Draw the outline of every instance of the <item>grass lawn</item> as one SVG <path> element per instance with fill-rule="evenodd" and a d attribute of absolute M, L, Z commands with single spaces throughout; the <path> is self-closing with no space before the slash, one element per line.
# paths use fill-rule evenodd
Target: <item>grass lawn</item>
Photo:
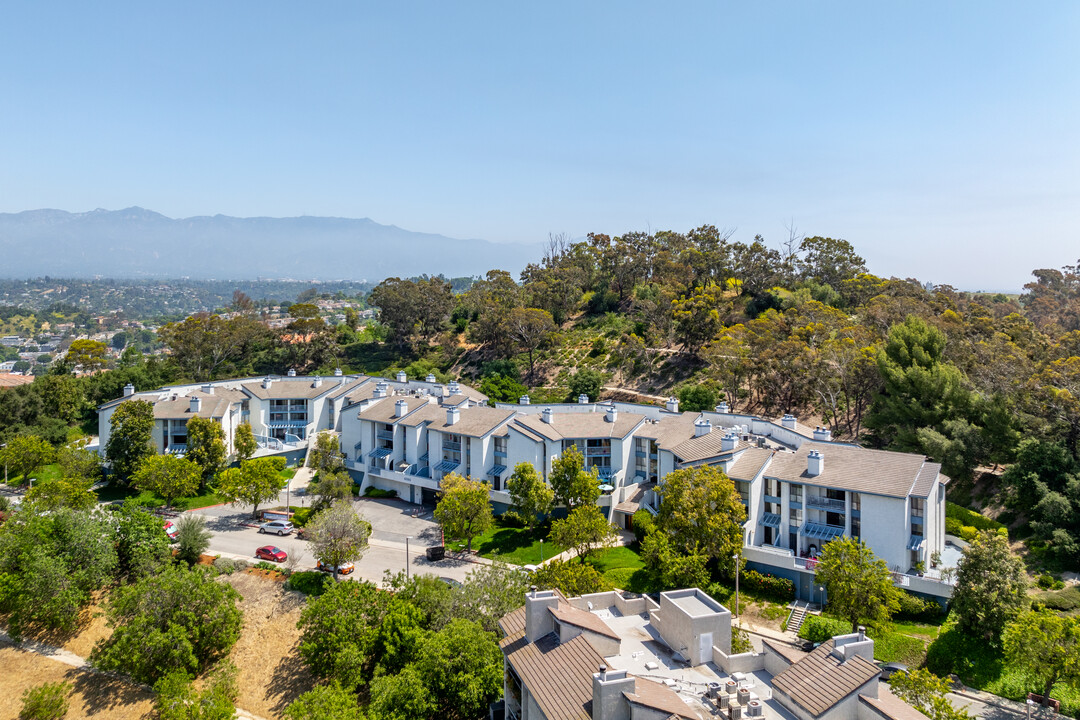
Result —
<path fill-rule="evenodd" d="M 109 485 L 96 491 L 100 502 L 104 502 L 134 498 L 139 506 L 154 507 L 164 505 L 164 498 L 149 491 L 139 491 L 133 488 L 120 487 Z M 224 503 L 227 501 L 209 489 L 203 493 L 192 497 L 178 499 L 174 501 L 174 508 L 184 511 L 201 508 Z"/>
<path fill-rule="evenodd" d="M 297 471 L 297 468 L 289 468 L 287 467 L 279 472 L 279 476 L 280 476 L 283 482 L 291 480 L 295 475 Z"/>
<path fill-rule="evenodd" d="M 36 482 L 41 481 L 42 482 L 61 479 L 62 473 L 59 465 L 56 463 L 42 466 L 30 473 L 30 478 Z M 8 484 L 12 486 L 17 486 L 26 482 L 20 474 L 19 476 L 12 476 L 8 478 Z"/>
<path fill-rule="evenodd" d="M 543 557 L 547 560 L 566 549 L 547 540 L 548 526 L 542 525 L 533 530 L 502 525 L 498 518 L 489 531 L 473 539 L 471 547 L 483 557 L 517 565 L 537 564 L 541 562 L 541 540 L 545 541 L 543 545 Z M 467 544 L 461 540 L 447 543 L 452 550 L 464 550 Z"/>
<path fill-rule="evenodd" d="M 644 568 L 644 563 L 638 551 L 638 547 L 635 542 L 632 546 L 621 546 L 593 552 L 587 560 L 603 577 L 611 587 L 638 593 L 651 592 L 662 589 L 655 586 L 655 580 Z"/>

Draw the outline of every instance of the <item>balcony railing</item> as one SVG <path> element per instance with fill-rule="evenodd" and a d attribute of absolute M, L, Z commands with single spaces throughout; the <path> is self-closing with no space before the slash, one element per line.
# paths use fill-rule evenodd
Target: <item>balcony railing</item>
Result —
<path fill-rule="evenodd" d="M 459 442 L 443 440 L 443 447 L 444 451 L 449 451 L 460 452 L 461 448 L 461 443 Z"/>
<path fill-rule="evenodd" d="M 394 440 L 394 435 L 393 431 L 381 430 L 376 432 L 377 439 L 384 440 Z"/>
<path fill-rule="evenodd" d="M 845 512 L 846 508 L 845 500 L 843 500 L 811 495 L 806 498 L 807 507 L 812 508 L 836 512 Z"/>
<path fill-rule="evenodd" d="M 611 451 L 610 447 L 594 447 L 590 448 L 586 448 L 585 457 L 611 457 Z"/>

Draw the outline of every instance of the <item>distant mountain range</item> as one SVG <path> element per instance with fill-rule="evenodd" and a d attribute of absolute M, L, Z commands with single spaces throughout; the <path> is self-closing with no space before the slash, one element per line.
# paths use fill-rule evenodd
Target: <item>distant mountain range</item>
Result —
<path fill-rule="evenodd" d="M 173 219 L 143 208 L 133 207 L 122 210 L 75 213 L 48 209 L 0 214 L 0 277 L 25 278 L 41 276 L 66 277 L 237 279 L 274 278 L 377 281 L 392 276 L 443 275 L 450 277 L 480 275 L 493 268 L 506 269 L 514 275 L 541 256 L 541 246 L 455 239 L 436 234 L 418 233 L 364 219 L 324 217 L 240 218 L 221 215 Z"/>

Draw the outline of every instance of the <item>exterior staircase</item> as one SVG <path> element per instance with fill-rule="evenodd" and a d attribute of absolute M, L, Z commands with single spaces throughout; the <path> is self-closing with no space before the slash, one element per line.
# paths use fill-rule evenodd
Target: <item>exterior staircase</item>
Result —
<path fill-rule="evenodd" d="M 792 610 L 788 618 L 786 626 L 786 631 L 791 633 L 797 636 L 802 624 L 809 609 L 809 602 L 795 600 Z"/>

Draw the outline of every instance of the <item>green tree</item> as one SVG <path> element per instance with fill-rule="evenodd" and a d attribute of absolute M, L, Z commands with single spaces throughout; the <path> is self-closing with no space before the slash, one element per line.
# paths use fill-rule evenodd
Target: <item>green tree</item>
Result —
<path fill-rule="evenodd" d="M 706 384 L 686 385 L 679 389 L 677 394 L 680 404 L 680 409 L 686 412 L 712 411 L 716 404 L 716 393 L 714 388 Z"/>
<path fill-rule="evenodd" d="M 77 478 L 89 480 L 92 485 L 101 478 L 102 470 L 101 458 L 96 452 L 77 447 L 66 446 L 57 451 L 57 461 L 65 478 Z"/>
<path fill-rule="evenodd" d="M 185 458 L 190 461 L 195 463 L 201 468 L 201 478 L 200 489 L 204 489 L 207 485 L 227 464 L 227 455 L 224 432 L 220 424 L 211 419 L 196 416 L 189 419 L 187 423 L 187 447 Z"/>
<path fill-rule="evenodd" d="M 343 467 L 343 458 L 340 450 L 339 441 L 335 434 L 325 432 L 317 434 L 315 445 L 309 452 L 308 465 L 319 473 L 328 472 L 335 472 Z"/>
<path fill-rule="evenodd" d="M 435 699 L 428 687 L 428 679 L 423 676 L 415 664 L 408 666 L 398 674 L 377 677 L 372 684 L 369 710 L 373 716 L 382 720 L 425 720 L 429 718 L 438 717 Z"/>
<path fill-rule="evenodd" d="M 102 342 L 86 339 L 77 339 L 72 342 L 67 353 L 67 358 L 69 362 L 82 367 L 84 371 L 92 371 L 97 370 L 105 366 L 107 362 L 106 354 L 107 346 Z"/>
<path fill-rule="evenodd" d="M 142 400 L 128 400 L 120 404 L 110 416 L 111 429 L 106 446 L 106 458 L 115 474 L 123 481 L 127 481 L 139 466 L 143 459 L 154 453 L 151 441 L 154 424 L 153 404 Z"/>
<path fill-rule="evenodd" d="M 970 720 L 970 716 L 965 710 L 954 707 L 947 697 L 953 690 L 949 682 L 925 669 L 916 669 L 911 671 L 896 672 L 889 679 L 890 690 L 898 697 L 909 704 L 932 720 Z"/>
<path fill-rule="evenodd" d="M 569 598 L 603 591 L 611 588 L 600 573 L 591 564 L 565 562 L 561 560 L 555 560 L 546 563 L 533 572 L 530 580 L 538 587 L 544 589 L 558 589 Z"/>
<path fill-rule="evenodd" d="M 158 329 L 158 337 L 170 350 L 170 359 L 179 369 L 182 375 L 195 381 L 200 382 L 235 373 L 229 371 L 239 370 L 236 363 L 255 354 L 255 348 L 269 339 L 270 331 L 253 317 L 239 316 L 227 321 L 215 314 L 197 313 L 178 323 L 170 323 Z"/>
<path fill-rule="evenodd" d="M 596 505 L 583 505 L 573 509 L 566 518 L 554 521 L 550 534 L 551 540 L 558 545 L 575 549 L 581 562 L 584 563 L 587 556 L 593 549 L 611 542 L 617 535 L 615 528 L 610 524 Z"/>
<path fill-rule="evenodd" d="M 236 452 L 237 460 L 242 462 L 251 458 L 258 448 L 250 423 L 242 423 L 236 429 L 234 436 L 234 447 Z"/>
<path fill-rule="evenodd" d="M 467 551 L 471 551 L 472 539 L 493 527 L 493 518 L 488 488 L 486 484 L 452 473 L 441 480 L 441 497 L 434 511 L 435 520 L 441 525 L 445 535 L 452 539 L 464 539 L 467 544 Z"/>
<path fill-rule="evenodd" d="M 72 685 L 68 682 L 47 682 L 25 690 L 22 695 L 22 705 L 19 716 L 19 720 L 59 720 L 67 715 L 69 704 L 67 697 Z"/>
<path fill-rule="evenodd" d="M 815 236 L 801 240 L 799 250 L 803 256 L 797 263 L 800 276 L 805 280 L 815 280 L 836 289 L 841 288 L 843 282 L 866 272 L 865 260 L 855 252 L 853 245 L 846 240 L 820 237 Z"/>
<path fill-rule="evenodd" d="M 299 654 L 314 675 L 340 683 L 344 689 L 353 690 L 361 686 L 370 678 L 374 668 L 372 656 L 379 633 L 379 627 L 391 601 L 390 595 L 377 589 L 375 585 L 367 582 L 333 583 L 322 595 L 310 600 L 302 611 L 297 626 L 300 630 Z"/>
<path fill-rule="evenodd" d="M 285 720 L 364 720 L 364 716 L 358 704 L 356 695 L 345 689 L 336 681 L 325 685 L 320 685 L 301 695 L 286 707 L 284 714 Z"/>
<path fill-rule="evenodd" d="M 52 462 L 55 457 L 55 452 L 52 446 L 45 440 L 35 435 L 18 435 L 7 443 L 7 446 L 0 450 L 0 462 L 5 465 L 10 479 L 21 476 L 23 485 L 28 483 L 33 473 L 39 468 Z"/>
<path fill-rule="evenodd" d="M 1060 682 L 1073 691 L 1080 689 L 1080 621 L 1072 617 L 1064 617 L 1046 609 L 1024 612 L 1005 628 L 1002 639 L 1006 661 L 1010 667 L 1020 669 L 1026 677 L 1040 683 L 1043 705 L 1048 705 L 1051 693 L 1055 685 Z"/>
<path fill-rule="evenodd" d="M 155 709 L 160 720 L 231 720 L 236 714 L 234 703 L 238 695 L 237 670 L 231 663 L 227 662 L 213 670 L 201 693 L 192 686 L 192 678 L 186 671 L 178 669 L 171 671 L 154 684 L 155 697 Z"/>
<path fill-rule="evenodd" d="M 79 477 L 62 477 L 62 478 L 38 482 L 27 492 L 25 497 L 27 502 L 34 504 L 45 510 L 53 510 L 59 507 L 65 507 L 83 510 L 89 510 L 98 504 L 97 495 L 90 490 L 93 480 Z"/>
<path fill-rule="evenodd" d="M 511 611 L 523 605 L 525 593 L 528 589 L 530 582 L 527 575 L 518 568 L 497 562 L 490 565 L 482 565 L 470 572 L 462 586 L 455 591 L 453 606 L 453 618 L 468 620 L 476 623 L 489 632 L 498 632 L 498 620 Z"/>
<path fill-rule="evenodd" d="M 170 454 L 164 455 L 151 455 L 144 458 L 132 476 L 131 483 L 136 489 L 152 492 L 164 498 L 166 506 L 171 506 L 176 498 L 193 496 L 198 491 L 201 477 L 200 466 L 186 458 Z"/>
<path fill-rule="evenodd" d="M 338 501 L 347 501 L 352 499 L 355 484 L 351 476 L 345 470 L 339 471 L 322 471 L 318 481 L 313 486 L 309 485 L 309 491 L 317 498 L 315 506 L 321 508 L 327 507 Z"/>
<path fill-rule="evenodd" d="M 667 534 L 663 532 L 655 531 L 646 535 L 641 544 L 641 554 L 647 570 L 659 583 L 665 589 L 706 586 L 710 580 L 710 574 L 707 566 L 709 558 L 695 547 L 690 548 L 688 552 L 676 552 Z"/>
<path fill-rule="evenodd" d="M 904 322 L 891 328 L 884 349 L 879 352 L 877 362 L 885 388 L 875 399 L 865 422 L 883 445 L 902 451 L 925 451 L 918 438 L 919 428 L 931 428 L 943 433 L 945 420 L 967 417 L 971 408 L 971 395 L 962 372 L 943 358 L 947 338 L 943 332 L 915 316 L 909 316 Z"/>
<path fill-rule="evenodd" d="M 420 649 L 415 663 L 419 676 L 425 679 L 437 711 L 430 717 L 441 717 L 465 720 L 484 716 L 490 703 L 495 701 L 502 693 L 503 673 L 503 658 L 494 633 L 485 630 L 478 624 L 467 620 L 455 619 L 427 640 Z"/>
<path fill-rule="evenodd" d="M 888 622 L 891 615 L 899 610 L 900 604 L 899 592 L 893 583 L 892 576 L 885 562 L 876 556 L 866 544 L 853 538 L 838 538 L 824 544 L 815 569 L 815 581 L 825 587 L 829 605 L 833 611 L 851 623 L 852 632 L 856 632 L 860 624 L 882 624 Z"/>
<path fill-rule="evenodd" d="M 426 618 L 421 610 L 404 599 L 394 598 L 390 603 L 379 627 L 375 641 L 373 654 L 377 675 L 396 674 L 415 659 L 417 653 L 428 634 L 424 626 Z"/>
<path fill-rule="evenodd" d="M 676 552 L 683 555 L 700 554 L 713 561 L 730 575 L 734 574 L 733 556 L 741 550 L 743 539 L 742 526 L 746 519 L 746 510 L 732 481 L 721 471 L 709 465 L 677 470 L 666 475 L 658 489 L 660 500 L 656 522 L 657 530 L 665 534 Z"/>
<path fill-rule="evenodd" d="M 958 563 L 957 582 L 951 602 L 951 608 L 958 620 L 959 627 L 965 632 L 993 643 L 998 642 L 1004 629 L 1028 604 L 1026 593 L 1028 584 L 1023 562 L 1011 552 L 1006 537 L 995 532 L 983 531 L 969 545 Z"/>
<path fill-rule="evenodd" d="M 587 395 L 592 402 L 596 402 L 600 396 L 606 377 L 601 371 L 587 368 L 577 370 L 570 378 L 569 385 L 568 401 L 575 403 L 580 395 Z"/>
<path fill-rule="evenodd" d="M 514 308 L 510 313 L 507 320 L 510 336 L 520 349 L 528 353 L 529 361 L 528 377 L 532 378 L 534 374 L 534 352 L 543 348 L 550 344 L 555 333 L 556 327 L 550 313 L 545 310 L 534 308 Z"/>
<path fill-rule="evenodd" d="M 358 560 L 366 549 L 371 530 L 370 524 L 362 520 L 347 501 L 339 502 L 317 514 L 306 526 L 306 535 L 309 539 L 313 554 L 321 562 L 334 568 L 333 577 L 338 580 L 338 567 L 346 563 Z"/>
<path fill-rule="evenodd" d="M 715 337 L 724 326 L 724 315 L 730 310 L 730 302 L 725 299 L 722 286 L 714 285 L 695 287 L 689 295 L 672 303 L 676 336 L 689 354 L 696 356 L 704 345 Z"/>
<path fill-rule="evenodd" d="M 553 500 L 555 505 L 564 506 L 571 510 L 581 505 L 593 505 L 600 496 L 598 471 L 586 472 L 584 468 L 584 456 L 576 446 L 572 446 L 552 461 L 552 469 L 548 479 L 554 495 Z"/>
<path fill-rule="evenodd" d="M 169 540 L 164 532 L 161 518 L 150 514 L 137 504 L 136 499 L 130 499 L 121 506 L 110 508 L 115 526 L 118 577 L 130 582 L 155 573 L 171 562 L 172 557 Z"/>
<path fill-rule="evenodd" d="M 528 462 L 522 462 L 516 466 L 506 485 L 514 511 L 529 528 L 535 527 L 538 521 L 538 516 L 545 516 L 550 512 L 554 498 L 554 492 L 541 478 L 532 464 Z"/>
<path fill-rule="evenodd" d="M 177 668 L 195 676 L 217 659 L 225 656 L 238 639 L 242 622 L 242 612 L 237 605 L 240 595 L 229 585 L 217 582 L 203 570 L 178 566 L 169 568 L 131 584 L 118 587 L 112 594 L 107 611 L 108 624 L 114 629 L 111 636 L 100 641 L 91 653 L 90 660 L 98 668 L 126 673 L 138 682 L 151 684 Z"/>
<path fill-rule="evenodd" d="M 177 529 L 176 542 L 178 547 L 177 554 L 177 559 L 191 566 L 195 565 L 200 560 L 201 556 L 208 548 L 212 536 L 206 529 L 206 520 L 199 515 L 185 514 L 177 522 Z"/>
<path fill-rule="evenodd" d="M 252 517 L 258 518 L 257 510 L 260 504 L 276 499 L 283 486 L 284 482 L 271 458 L 258 458 L 241 461 L 239 468 L 230 468 L 221 473 L 217 482 L 216 493 L 232 504 L 242 503 L 253 506 Z"/>

